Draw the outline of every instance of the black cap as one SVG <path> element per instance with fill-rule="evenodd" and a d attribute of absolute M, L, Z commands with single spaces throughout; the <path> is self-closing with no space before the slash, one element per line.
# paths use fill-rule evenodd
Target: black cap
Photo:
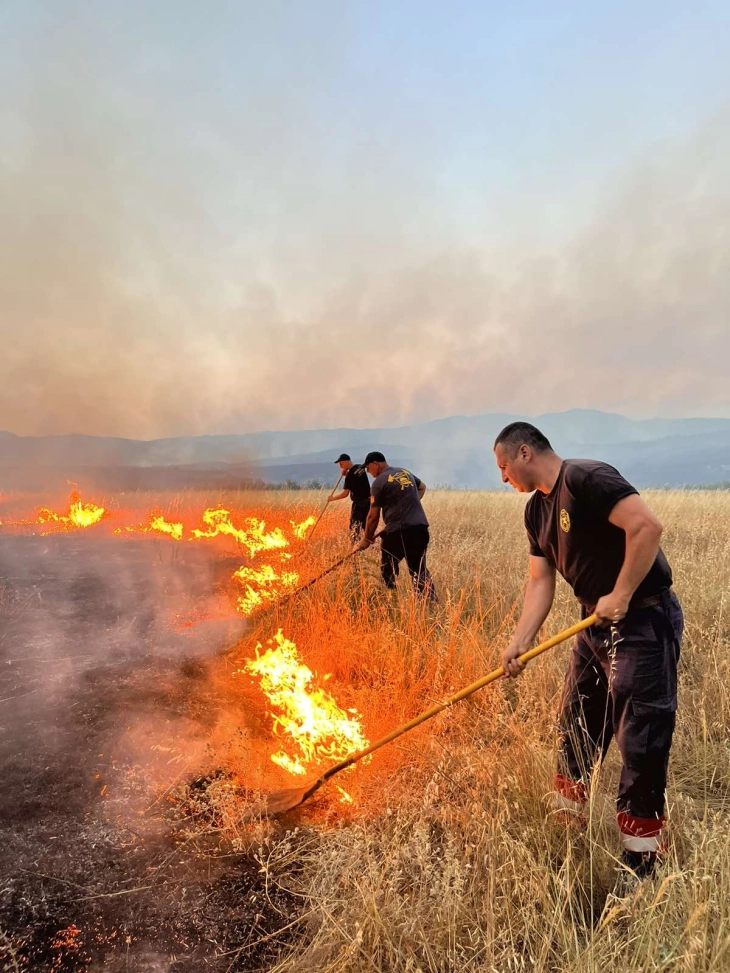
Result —
<path fill-rule="evenodd" d="M 370 464 L 375 462 L 382 463 L 386 462 L 385 457 L 382 452 L 378 451 L 371 451 L 366 456 L 363 464 L 365 467 Z"/>
<path fill-rule="evenodd" d="M 333 462 L 338 463 L 342 461 L 351 461 L 351 457 L 347 454 L 345 453 L 341 453 L 339 457 Z"/>

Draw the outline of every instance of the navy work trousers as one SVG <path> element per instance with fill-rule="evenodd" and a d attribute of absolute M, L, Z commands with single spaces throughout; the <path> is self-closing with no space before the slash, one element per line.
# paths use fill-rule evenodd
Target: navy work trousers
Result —
<path fill-rule="evenodd" d="M 561 739 L 556 780 L 558 804 L 579 806 L 585 799 L 592 769 L 604 756 L 614 737 L 623 760 L 617 800 L 618 821 L 625 850 L 636 852 L 654 852 L 660 847 L 660 834 L 664 815 L 666 778 L 677 703 L 677 666 L 683 629 L 683 614 L 675 594 L 668 590 L 657 597 L 657 604 L 630 609 L 625 618 L 611 629 L 592 627 L 577 635 L 566 676 L 559 722 Z M 583 618 L 590 613 L 586 607 Z"/>
<path fill-rule="evenodd" d="M 352 501 L 350 515 L 349 528 L 353 541 L 358 541 L 364 531 L 367 518 L 370 509 L 371 503 L 369 499 Z"/>
<path fill-rule="evenodd" d="M 381 575 L 386 586 L 394 589 L 399 571 L 400 560 L 405 559 L 415 590 L 421 595 L 433 601 L 437 600 L 436 594 L 432 579 L 426 565 L 426 552 L 430 537 L 428 527 L 419 525 L 388 531 L 381 537 Z"/>

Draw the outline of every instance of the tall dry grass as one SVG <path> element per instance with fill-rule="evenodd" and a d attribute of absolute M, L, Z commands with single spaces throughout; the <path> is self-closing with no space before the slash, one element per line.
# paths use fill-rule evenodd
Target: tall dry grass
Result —
<path fill-rule="evenodd" d="M 228 801 L 225 832 L 240 846 L 253 841 L 267 885 L 280 884 L 297 896 L 302 907 L 285 927 L 278 971 L 556 971 L 722 971 L 730 969 L 730 724 L 728 594 L 730 590 L 730 494 L 656 491 L 646 497 L 665 525 L 664 543 L 686 615 L 678 723 L 672 755 L 668 799 L 670 855 L 660 874 L 627 899 L 612 898 L 619 848 L 613 810 L 618 768 L 614 752 L 596 775 L 587 837 L 566 832 L 550 811 L 555 742 L 555 713 L 568 647 L 559 647 L 532 664 L 517 682 L 498 682 L 383 750 L 342 781 L 356 798 L 355 809 L 342 808 L 331 786 L 312 808 L 280 826 L 263 822 L 252 830 L 239 819 L 237 801 Z M 381 587 L 375 552 L 365 552 L 280 611 L 252 621 L 222 677 L 280 626 L 315 671 L 332 674 L 329 686 L 341 705 L 357 707 L 372 740 L 495 666 L 520 608 L 528 551 L 522 524 L 523 499 L 512 494 L 432 492 L 425 497 L 433 535 L 428 559 L 442 600 L 437 608 L 424 607 L 413 596 L 405 576 L 394 594 Z M 108 500 L 112 511 L 161 507 L 170 518 L 195 516 L 216 503 L 284 525 L 317 510 L 327 493 L 201 494 L 192 491 L 170 498 L 137 494 Z M 347 550 L 344 502 L 327 511 L 313 541 L 296 554 L 303 580 Z M 569 590 L 562 584 L 544 634 L 552 634 L 577 620 L 577 608 Z M 246 738 L 235 753 L 255 784 L 266 779 L 265 769 L 245 764 Z M 2 506 L 12 512 L 29 504 L 28 498 L 8 498 Z M 161 540 L 167 558 L 175 545 Z M 223 738 L 235 722 L 217 728 Z"/>
<path fill-rule="evenodd" d="M 536 662 L 515 682 L 500 681 L 383 750 L 346 780 L 358 808 L 339 814 L 334 796 L 280 831 L 261 825 L 259 858 L 268 882 L 282 885 L 300 897 L 302 909 L 289 928 L 278 971 L 558 971 L 721 971 L 730 969 L 730 706 L 728 596 L 730 589 L 730 497 L 727 493 L 655 492 L 646 497 L 665 525 L 664 542 L 687 621 L 681 664 L 681 695 L 668 792 L 670 855 L 660 874 L 626 899 L 612 897 L 620 848 L 613 812 L 618 770 L 615 752 L 595 776 L 588 836 L 567 833 L 551 813 L 556 708 L 568 647 L 559 647 Z M 405 577 L 394 594 L 380 587 L 375 554 L 364 553 L 290 605 L 279 618 L 265 617 L 248 633 L 245 642 L 268 638 L 277 623 L 295 640 L 310 667 L 332 674 L 330 686 L 341 704 L 358 707 L 372 740 L 494 666 L 519 610 L 527 561 L 521 498 L 510 494 L 433 492 L 425 500 L 433 531 L 429 559 L 442 602 L 436 609 L 424 608 L 412 595 Z M 342 507 L 327 513 L 326 527 L 311 546 L 312 570 L 345 550 Z M 550 635 L 577 620 L 577 607 L 563 584 L 545 630 Z M 297 496 L 302 508 L 322 498 Z M 277 505 L 293 500 L 278 494 Z"/>

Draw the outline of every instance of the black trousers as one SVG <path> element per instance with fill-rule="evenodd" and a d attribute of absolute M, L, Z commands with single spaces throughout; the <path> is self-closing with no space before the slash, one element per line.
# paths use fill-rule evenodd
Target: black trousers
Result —
<path fill-rule="evenodd" d="M 359 540 L 361 535 L 364 531 L 365 525 L 371 504 L 369 499 L 353 501 L 351 507 L 349 526 L 349 530 L 354 541 Z"/>
<path fill-rule="evenodd" d="M 683 629 L 683 614 L 674 592 L 667 591 L 660 596 L 660 604 L 630 610 L 624 619 L 611 629 L 593 627 L 579 634 L 574 645 L 565 682 L 559 722 L 561 740 L 555 789 L 564 806 L 584 802 L 593 766 L 604 757 L 612 739 L 616 740 L 623 761 L 616 807 L 624 848 L 634 852 L 651 852 L 659 849 L 664 812 L 668 762 L 675 722 L 677 699 L 677 666 Z"/>
<path fill-rule="evenodd" d="M 415 590 L 421 595 L 436 602 L 437 598 L 432 579 L 426 565 L 426 552 L 430 538 L 428 526 L 414 526 L 386 532 L 381 539 L 381 574 L 386 587 L 395 588 L 400 562 L 405 559 Z"/>

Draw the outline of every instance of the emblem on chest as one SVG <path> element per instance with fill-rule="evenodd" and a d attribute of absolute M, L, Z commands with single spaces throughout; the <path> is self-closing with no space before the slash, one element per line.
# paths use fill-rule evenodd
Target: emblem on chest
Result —
<path fill-rule="evenodd" d="M 568 533 L 570 530 L 571 524 L 570 517 L 567 511 L 564 508 L 560 510 L 559 521 L 560 527 L 563 532 Z"/>

